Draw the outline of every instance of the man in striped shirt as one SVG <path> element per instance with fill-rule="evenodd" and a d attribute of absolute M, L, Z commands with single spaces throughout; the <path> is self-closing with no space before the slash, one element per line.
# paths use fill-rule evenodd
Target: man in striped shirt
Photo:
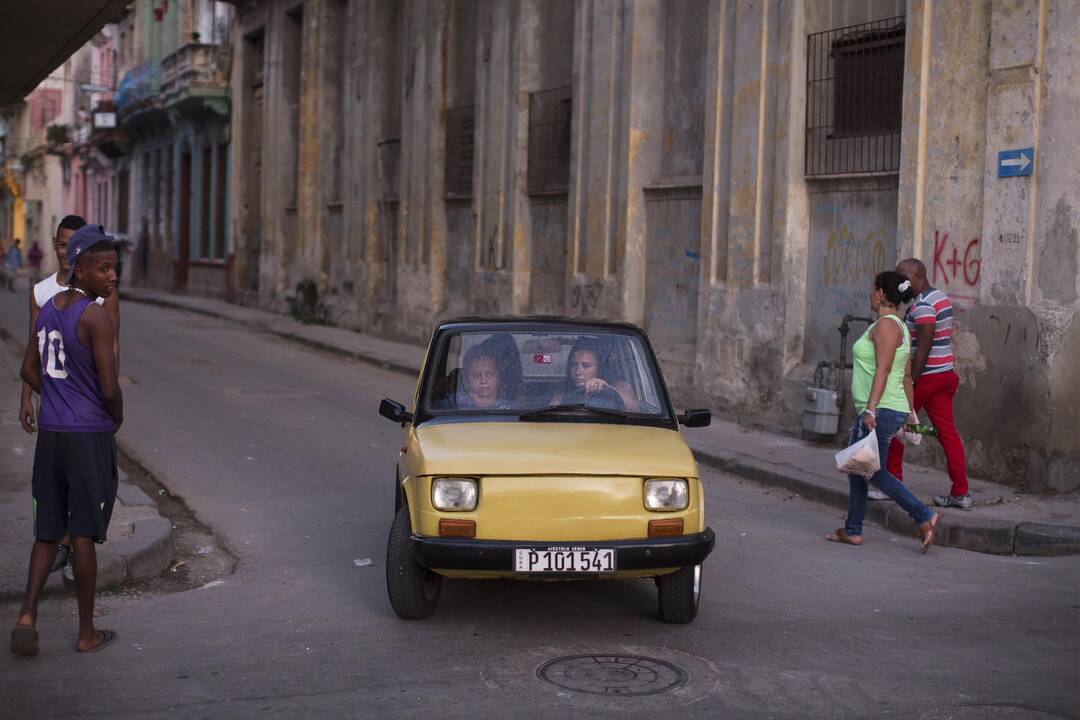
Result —
<path fill-rule="evenodd" d="M 935 496 L 934 501 L 937 506 L 970 509 L 972 504 L 968 491 L 964 448 L 953 418 L 953 399 L 960 381 L 955 373 L 952 346 L 953 308 L 949 297 L 941 290 L 931 287 L 927 279 L 925 265 L 917 259 L 909 258 L 900 262 L 895 269 L 908 278 L 916 295 L 907 313 L 906 319 L 911 337 L 911 375 L 915 384 L 913 414 L 924 407 L 937 433 L 944 451 L 951 484 L 950 495 Z M 887 462 L 888 471 L 902 481 L 903 446 L 895 436 L 890 446 Z"/>

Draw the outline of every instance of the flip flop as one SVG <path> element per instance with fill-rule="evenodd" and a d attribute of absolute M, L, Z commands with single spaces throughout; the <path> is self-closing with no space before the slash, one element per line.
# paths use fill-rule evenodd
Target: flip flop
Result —
<path fill-rule="evenodd" d="M 94 653 L 103 649 L 115 641 L 118 636 L 116 632 L 112 630 L 99 630 L 103 637 L 103 641 L 87 650 L 77 650 L 77 652 L 84 653 Z"/>
<path fill-rule="evenodd" d="M 32 656 L 37 655 L 39 650 L 38 635 L 35 627 L 26 625 L 16 625 L 12 628 L 10 643 L 10 649 L 14 654 L 22 656 Z"/>
<path fill-rule="evenodd" d="M 824 539 L 834 542 L 856 546 L 858 546 L 862 544 L 861 536 L 851 536 L 847 534 L 843 528 L 839 528 L 832 533 L 826 535 Z M 853 538 L 859 537 L 857 541 Z"/>
<path fill-rule="evenodd" d="M 941 518 L 940 514 L 935 513 L 933 517 L 922 526 L 920 526 L 920 533 L 922 538 L 921 553 L 925 554 L 929 549 L 933 542 L 936 530 L 940 522 Z"/>

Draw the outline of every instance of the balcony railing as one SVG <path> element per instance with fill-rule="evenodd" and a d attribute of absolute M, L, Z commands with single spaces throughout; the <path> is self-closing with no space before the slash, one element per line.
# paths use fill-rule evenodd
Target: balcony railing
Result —
<path fill-rule="evenodd" d="M 196 44 L 192 43 L 165 57 L 161 64 L 161 100 L 165 107 L 182 106 L 193 108 L 209 105 L 211 109 L 228 111 L 227 104 L 222 108 L 214 107 L 228 98 L 231 60 L 231 47 L 227 45 Z"/>
<path fill-rule="evenodd" d="M 119 116 L 125 119 L 130 118 L 144 110 L 151 109 L 156 105 L 160 87 L 161 69 L 159 62 L 154 61 L 145 63 L 134 68 L 125 75 L 115 94 L 114 99 Z"/>

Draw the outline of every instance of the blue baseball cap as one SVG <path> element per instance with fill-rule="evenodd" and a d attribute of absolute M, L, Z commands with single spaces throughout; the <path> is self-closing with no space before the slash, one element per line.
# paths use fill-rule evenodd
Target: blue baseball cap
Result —
<path fill-rule="evenodd" d="M 69 269 L 66 281 L 69 286 L 73 277 L 79 256 L 84 251 L 101 242 L 116 242 L 113 237 L 105 234 L 104 227 L 98 224 L 87 224 L 78 229 L 68 240 L 67 247 L 67 257 L 69 264 Z"/>

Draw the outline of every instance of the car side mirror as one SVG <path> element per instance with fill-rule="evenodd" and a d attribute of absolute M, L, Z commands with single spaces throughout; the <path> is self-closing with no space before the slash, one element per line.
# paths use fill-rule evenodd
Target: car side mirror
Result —
<path fill-rule="evenodd" d="M 678 416 L 678 422 L 682 425 L 693 428 L 710 426 L 711 420 L 711 410 L 707 409 L 686 409 L 684 413 Z"/>
<path fill-rule="evenodd" d="M 379 414 L 384 417 L 396 423 L 404 424 L 412 421 L 413 415 L 407 411 L 404 405 L 389 399 L 384 398 L 381 402 L 379 408 Z"/>

